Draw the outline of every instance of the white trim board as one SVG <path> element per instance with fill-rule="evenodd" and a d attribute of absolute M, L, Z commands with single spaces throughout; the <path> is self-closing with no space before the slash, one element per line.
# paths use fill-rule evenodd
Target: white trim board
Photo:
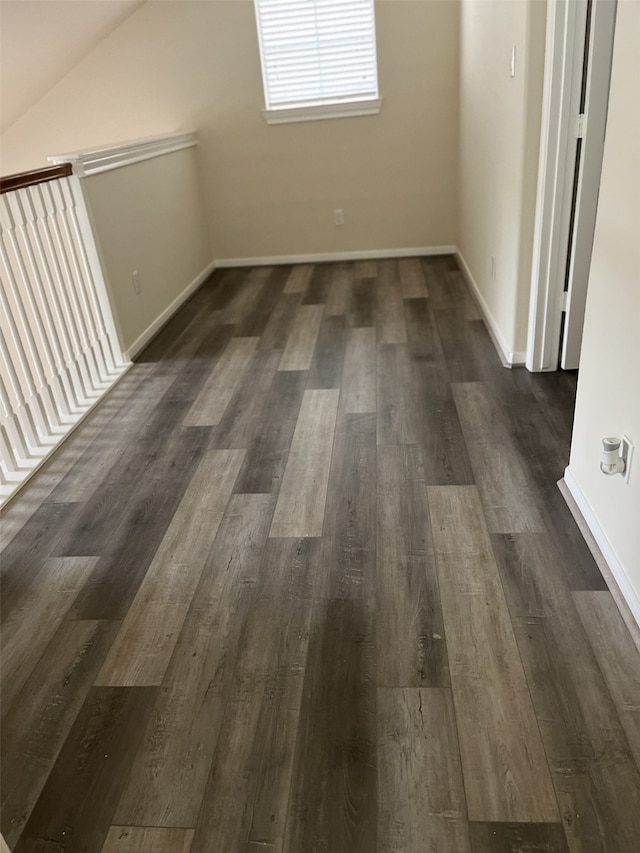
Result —
<path fill-rule="evenodd" d="M 216 259 L 216 267 L 221 268 L 255 266 L 264 266 L 331 262 L 386 259 L 441 255 L 450 255 L 456 253 L 456 246 L 441 246 L 378 250 L 367 250 L 273 256 L 233 258 Z"/>
<path fill-rule="evenodd" d="M 572 132 L 572 91 L 575 87 L 579 54 L 576 50 L 576 43 L 584 45 L 584 30 L 586 18 L 586 1 L 554 0 L 547 8 L 545 60 L 535 221 L 526 366 L 531 371 L 556 370 L 559 351 L 564 277 L 567 254 L 570 216 L 570 197 L 573 187 L 577 135 Z"/>
<path fill-rule="evenodd" d="M 607 583 L 620 612 L 636 644 L 640 650 L 640 601 L 605 533 L 596 518 L 585 496 L 568 466 L 564 473 L 564 479 L 559 481 L 558 486 L 571 512 Z"/>
<path fill-rule="evenodd" d="M 140 162 L 197 145 L 197 135 L 195 131 L 187 131 L 162 135 L 99 148 L 49 156 L 47 159 L 54 164 L 72 163 L 74 174 L 81 178 Z"/>
<path fill-rule="evenodd" d="M 462 273 L 477 304 L 493 343 L 504 366 L 510 368 L 524 366 L 526 352 L 511 351 L 482 294 L 465 260 L 460 251 L 456 249 L 456 258 L 460 266 Z"/>
<path fill-rule="evenodd" d="M 125 358 L 132 360 L 138 355 L 151 340 L 172 317 L 186 301 L 214 271 L 218 265 L 214 260 L 177 296 L 124 353 Z"/>
<path fill-rule="evenodd" d="M 301 106 L 289 108 L 276 108 L 263 110 L 263 116 L 267 124 L 272 125 L 316 120 L 335 119 L 377 114 L 381 111 L 382 97 L 354 100 L 332 104 L 325 104 L 310 106 Z"/>

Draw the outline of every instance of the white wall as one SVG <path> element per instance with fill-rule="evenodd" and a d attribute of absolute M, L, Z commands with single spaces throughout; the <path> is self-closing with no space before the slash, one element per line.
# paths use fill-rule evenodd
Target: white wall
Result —
<path fill-rule="evenodd" d="M 196 148 L 189 148 L 81 179 L 93 224 L 122 348 L 138 350 L 140 345 L 156 329 L 159 318 L 168 319 L 171 307 L 208 266 L 212 258 L 204 216 L 204 208 L 199 179 Z M 131 273 L 138 270 L 142 293 L 134 293 Z"/>
<path fill-rule="evenodd" d="M 462 0 L 460 63 L 460 131 L 459 226 L 458 247 L 485 311 L 485 316 L 509 361 L 523 363 L 526 346 L 543 76 L 546 4 L 537 0 Z M 516 74 L 511 78 L 511 52 L 516 47 Z M 495 277 L 491 270 L 491 256 L 495 258 Z"/>
<path fill-rule="evenodd" d="M 636 597 L 636 617 L 640 616 L 640 413 L 640 116 L 637 85 L 640 74 L 640 1 L 622 0 L 618 5 L 609 107 L 603 167 L 588 293 L 569 474 L 587 506 L 595 532 L 605 537 L 616 561 Z M 637 448 L 630 483 L 626 485 L 620 476 L 606 477 L 598 470 L 602 436 L 627 434 Z"/>
<path fill-rule="evenodd" d="M 3 174 L 44 164 L 46 155 L 183 129 L 198 129 L 200 142 L 199 153 L 211 244 L 216 258 L 230 258 L 453 245 L 457 234 L 458 53 L 459 3 L 450 1 L 381 0 L 376 5 L 380 90 L 384 100 L 380 115 L 267 127 L 261 114 L 263 94 L 252 0 L 146 2 L 86 57 L 40 101 L 9 128 L 1 140 Z M 345 226 L 333 226 L 333 208 L 345 210 Z"/>

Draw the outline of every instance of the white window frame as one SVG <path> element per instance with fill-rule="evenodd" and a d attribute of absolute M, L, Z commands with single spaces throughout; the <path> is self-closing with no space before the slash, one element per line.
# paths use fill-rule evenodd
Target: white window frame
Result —
<path fill-rule="evenodd" d="M 375 91 L 370 94 L 362 95 L 354 93 L 314 100 L 301 98 L 299 103 L 291 102 L 280 106 L 270 103 L 268 77 L 263 40 L 260 5 L 263 0 L 254 0 L 255 12 L 266 108 L 262 111 L 267 124 L 275 124 L 376 114 L 380 112 L 382 100 L 379 94 L 378 79 L 374 0 L 369 0 L 373 19 L 373 46 L 375 62 Z M 283 4 L 288 4 L 288 0 L 282 0 Z"/>

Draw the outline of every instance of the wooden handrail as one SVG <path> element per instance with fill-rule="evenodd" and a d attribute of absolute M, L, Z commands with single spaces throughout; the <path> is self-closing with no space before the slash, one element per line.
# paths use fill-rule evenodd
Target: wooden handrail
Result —
<path fill-rule="evenodd" d="M 52 166 L 8 176 L 0 178 L 0 194 L 2 194 L 19 189 L 64 177 L 69 177 L 73 171 L 72 165 L 68 163 Z"/>

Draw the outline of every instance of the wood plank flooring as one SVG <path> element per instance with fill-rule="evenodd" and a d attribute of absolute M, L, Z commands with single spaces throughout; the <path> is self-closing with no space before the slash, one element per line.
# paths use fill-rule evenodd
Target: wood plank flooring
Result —
<path fill-rule="evenodd" d="M 536 375 L 502 368 L 453 257 L 218 270 L 168 323 L 127 375 L 4 512 L 2 523 L 1 832 L 13 853 L 569 853 L 635 853 L 640 847 L 640 658 L 616 606 L 556 486 L 567 460 L 576 378 L 573 374 Z"/>

